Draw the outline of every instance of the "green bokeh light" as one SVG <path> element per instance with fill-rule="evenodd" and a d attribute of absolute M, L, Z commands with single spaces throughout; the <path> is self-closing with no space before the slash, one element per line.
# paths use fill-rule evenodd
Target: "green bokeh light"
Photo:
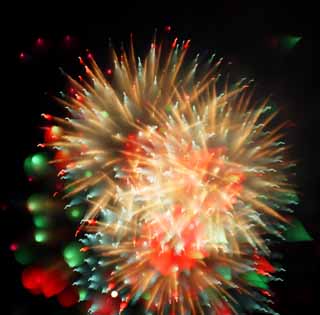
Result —
<path fill-rule="evenodd" d="M 48 158 L 46 154 L 42 153 L 37 153 L 33 155 L 26 158 L 24 162 L 24 167 L 25 171 L 28 176 L 41 176 L 47 174 L 50 168 L 48 162 Z"/>
<path fill-rule="evenodd" d="M 71 220 L 75 221 L 79 221 L 83 216 L 83 212 L 84 212 L 82 208 L 80 207 L 73 207 L 68 211 L 68 215 Z"/>
<path fill-rule="evenodd" d="M 86 178 L 87 177 L 91 177 L 93 175 L 92 171 L 88 170 L 86 170 L 84 174 Z"/>
<path fill-rule="evenodd" d="M 44 230 L 36 230 L 34 236 L 35 241 L 39 243 L 43 243 L 47 241 L 49 237 L 48 234 L 48 232 Z"/>
<path fill-rule="evenodd" d="M 149 299 L 150 301 L 151 296 L 150 292 L 145 292 L 142 296 L 143 299 L 148 301 Z"/>
<path fill-rule="evenodd" d="M 35 213 L 46 211 L 47 211 L 53 208 L 54 204 L 50 198 L 48 198 L 48 196 L 41 194 L 34 194 L 30 196 L 27 201 L 27 208 L 28 208 L 30 212 Z"/>
<path fill-rule="evenodd" d="M 52 134 L 56 136 L 60 136 L 62 133 L 62 128 L 61 128 L 58 126 L 52 126 L 51 129 Z"/>
<path fill-rule="evenodd" d="M 32 249 L 26 246 L 19 246 L 18 250 L 15 251 L 14 254 L 16 261 L 23 265 L 27 265 L 32 263 L 34 261 L 35 257 L 34 253 Z"/>
<path fill-rule="evenodd" d="M 169 104 L 165 106 L 165 110 L 167 113 L 171 113 L 172 109 L 172 105 Z"/>
<path fill-rule="evenodd" d="M 68 245 L 65 248 L 63 252 L 63 255 L 66 262 L 69 266 L 69 267 L 73 268 L 78 266 L 82 264 L 84 259 L 84 253 L 79 250 L 83 247 L 82 246 L 80 243 L 76 242 L 73 242 Z"/>
<path fill-rule="evenodd" d="M 43 215 L 35 215 L 33 219 L 34 225 L 38 228 L 45 228 L 49 226 L 50 224 L 49 218 L 47 216 Z"/>
<path fill-rule="evenodd" d="M 78 293 L 79 293 L 79 301 L 84 301 L 86 298 L 88 294 L 87 290 L 86 290 L 82 288 L 83 289 L 80 289 Z"/>
<path fill-rule="evenodd" d="M 282 47 L 289 50 L 294 48 L 299 42 L 302 38 L 303 37 L 295 36 L 286 36 L 282 37 L 280 42 Z"/>
<path fill-rule="evenodd" d="M 27 205 L 28 209 L 32 212 L 37 212 L 44 209 L 43 208 L 43 207 L 45 203 L 46 199 L 46 197 L 40 194 L 34 194 L 30 196 L 27 201 Z"/>
<path fill-rule="evenodd" d="M 101 114 L 103 118 L 108 118 L 109 117 L 109 113 L 106 111 L 102 111 Z"/>

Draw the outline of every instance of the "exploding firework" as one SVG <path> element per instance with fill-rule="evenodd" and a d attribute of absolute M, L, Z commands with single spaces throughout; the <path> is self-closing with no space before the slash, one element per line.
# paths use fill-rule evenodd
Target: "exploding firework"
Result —
<path fill-rule="evenodd" d="M 214 314 L 221 315 L 242 314 L 257 310 L 274 313 L 269 306 L 270 292 L 268 282 L 277 279 L 272 274 L 278 270 L 268 260 L 273 257 L 269 246 L 272 239 L 282 239 L 287 220 L 284 212 L 290 212 L 290 204 L 296 202 L 296 195 L 290 183 L 290 169 L 294 164 L 287 159 L 287 147 L 283 141 L 283 124 L 274 124 L 276 112 L 271 110 L 268 99 L 255 103 L 250 81 L 242 80 L 232 85 L 221 83 L 220 63 L 212 58 L 205 62 L 199 62 L 199 56 L 187 63 L 186 58 L 190 40 L 180 44 L 175 39 L 169 48 L 153 42 L 145 59 L 136 58 L 132 43 L 128 53 L 122 51 L 119 56 L 112 50 L 113 68 L 108 70 L 109 81 L 89 55 L 87 65 L 80 59 L 86 73 L 86 79 L 75 80 L 68 77 L 71 86 L 69 94 L 58 100 L 69 113 L 66 119 L 42 114 L 53 125 L 46 130 L 44 147 L 51 147 L 56 152 L 52 162 L 59 169 L 58 176 L 65 184 L 64 191 L 54 195 L 67 200 L 66 211 L 77 205 L 87 209 L 75 234 L 83 244 L 81 251 L 87 258 L 75 270 L 82 275 L 74 284 L 88 289 L 87 299 L 93 302 L 90 311 L 95 314 L 124 313 L 136 302 L 143 304 L 146 314 Z M 106 296 L 113 299 L 107 311 L 101 310 L 101 300 Z"/>

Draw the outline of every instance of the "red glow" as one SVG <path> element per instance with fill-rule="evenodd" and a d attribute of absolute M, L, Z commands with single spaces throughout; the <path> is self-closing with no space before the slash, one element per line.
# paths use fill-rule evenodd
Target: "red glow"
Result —
<path fill-rule="evenodd" d="M 92 53 L 88 53 L 87 56 L 88 59 L 92 59 L 93 57 Z"/>
<path fill-rule="evenodd" d="M 171 27 L 172 26 L 169 25 L 165 26 L 165 30 L 166 32 L 170 32 L 171 31 Z"/>
<path fill-rule="evenodd" d="M 76 304 L 78 302 L 79 296 L 77 290 L 73 287 L 69 287 L 64 290 L 58 295 L 58 300 L 61 305 L 65 307 L 69 307 Z"/>
<path fill-rule="evenodd" d="M 21 59 L 24 59 L 25 57 L 25 53 L 23 52 L 22 51 L 19 55 L 20 60 Z"/>
<path fill-rule="evenodd" d="M 71 36 L 70 35 L 66 35 L 65 37 L 65 41 L 68 42 L 72 41 L 71 40 Z"/>
<path fill-rule="evenodd" d="M 45 130 L 44 134 L 45 142 L 48 143 L 54 142 L 58 140 L 59 140 L 62 135 L 62 129 L 56 126 L 52 126 L 50 127 L 46 127 Z"/>
<path fill-rule="evenodd" d="M 42 46 L 44 44 L 44 40 L 43 39 L 39 37 L 36 42 L 37 47 L 38 46 Z"/>
<path fill-rule="evenodd" d="M 111 70 L 110 68 L 106 70 L 107 75 L 111 75 L 112 73 L 112 68 Z"/>
<path fill-rule="evenodd" d="M 70 152 L 66 150 L 60 150 L 56 152 L 55 157 L 55 164 L 54 164 L 58 169 L 62 169 L 66 168 L 67 164 L 69 163 L 70 157 Z"/>
<path fill-rule="evenodd" d="M 25 269 L 22 274 L 22 283 L 25 288 L 30 290 L 37 289 L 41 289 L 45 275 L 45 270 L 39 267 L 34 267 L 32 266 Z"/>
<path fill-rule="evenodd" d="M 10 246 L 10 250 L 12 251 L 16 251 L 19 247 L 20 246 L 16 243 L 12 243 Z"/>

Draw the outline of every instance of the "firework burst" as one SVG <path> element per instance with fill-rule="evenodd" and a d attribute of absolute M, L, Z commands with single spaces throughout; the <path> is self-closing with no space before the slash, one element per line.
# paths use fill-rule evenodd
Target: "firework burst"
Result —
<path fill-rule="evenodd" d="M 77 81 L 70 78 L 70 95 L 58 100 L 70 112 L 67 119 L 43 115 L 55 124 L 55 132 L 47 135 L 45 146 L 56 149 L 56 156 L 52 162 L 60 168 L 59 175 L 66 183 L 64 197 L 69 203 L 66 208 L 76 204 L 84 204 L 88 209 L 76 234 L 84 244 L 83 251 L 87 252 L 86 266 L 76 268 L 84 277 L 76 283 L 80 286 L 86 284 L 91 289 L 90 299 L 95 301 L 95 295 L 106 294 L 120 298 L 118 313 L 124 312 L 128 305 L 142 300 L 147 314 L 241 314 L 251 310 L 273 312 L 268 305 L 269 290 L 268 283 L 276 269 L 265 258 L 270 256 L 269 241 L 275 237 L 281 238 L 286 220 L 281 212 L 290 210 L 288 205 L 295 194 L 288 180 L 291 163 L 285 159 L 287 148 L 282 141 L 284 123 L 271 128 L 275 112 L 270 111 L 268 99 L 260 103 L 254 102 L 249 82 L 242 80 L 231 86 L 227 84 L 220 88 L 220 60 L 200 63 L 198 56 L 189 63 L 185 62 L 189 40 L 179 45 L 176 39 L 168 49 L 153 42 L 146 59 L 136 58 L 132 43 L 128 54 L 124 51 L 119 55 L 112 51 L 113 61 L 112 80 L 108 81 L 91 57 L 86 66 L 81 58 L 88 79 Z M 90 311 L 95 312 L 100 307 L 94 304 Z"/>

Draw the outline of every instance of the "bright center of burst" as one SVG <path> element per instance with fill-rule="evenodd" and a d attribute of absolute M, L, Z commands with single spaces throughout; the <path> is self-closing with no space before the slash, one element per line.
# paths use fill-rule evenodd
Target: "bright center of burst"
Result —
<path fill-rule="evenodd" d="M 226 241 L 224 232 L 227 222 L 226 218 L 232 212 L 240 194 L 244 177 L 243 173 L 240 168 L 231 164 L 227 159 L 225 146 L 203 147 L 188 143 L 185 139 L 172 138 L 168 139 L 161 134 L 154 131 L 146 134 L 130 135 L 125 145 L 126 166 L 122 169 L 126 175 L 124 181 L 130 193 L 126 192 L 126 197 L 139 206 L 136 210 L 139 222 L 143 222 L 142 232 L 138 235 L 137 246 L 150 253 L 149 263 L 163 274 L 191 268 L 198 260 L 206 257 L 209 250 L 225 246 Z"/>

